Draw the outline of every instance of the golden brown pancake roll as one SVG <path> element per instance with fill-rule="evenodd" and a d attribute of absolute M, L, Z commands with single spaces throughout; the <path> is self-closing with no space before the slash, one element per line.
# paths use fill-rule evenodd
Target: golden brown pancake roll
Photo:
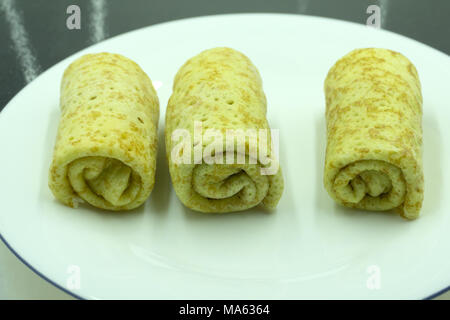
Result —
<path fill-rule="evenodd" d="M 267 208 L 275 208 L 281 196 L 284 183 L 270 138 L 270 129 L 266 117 L 266 99 L 263 91 L 261 78 L 256 68 L 246 56 L 235 50 L 228 48 L 214 48 L 203 52 L 187 61 L 178 72 L 174 80 L 173 93 L 167 106 L 165 135 L 167 156 L 173 185 L 177 195 L 184 205 L 194 210 L 205 212 L 220 212 L 241 211 L 260 204 Z M 234 133 L 237 138 L 226 140 Z M 184 140 L 179 137 L 188 137 L 185 142 L 178 142 Z M 201 155 L 196 158 L 197 150 Z M 180 157 L 188 161 L 180 161 Z"/>
<path fill-rule="evenodd" d="M 101 53 L 85 55 L 75 61 L 65 70 L 61 85 L 60 104 L 61 114 L 49 176 L 49 186 L 55 197 L 63 203 L 71 207 L 76 207 L 78 202 L 87 202 L 96 207 L 111 210 L 128 210 L 138 207 L 148 198 L 154 186 L 157 148 L 157 130 L 159 114 L 159 102 L 155 91 L 149 78 L 136 63 L 118 54 Z"/>
<path fill-rule="evenodd" d="M 370 48 L 354 50 L 338 61 L 330 70 L 325 81 L 327 137 L 324 183 L 327 191 L 335 201 L 345 206 L 368 210 L 388 210 L 397 208 L 401 215 L 409 219 L 417 218 L 420 212 L 424 195 L 424 182 L 422 166 L 422 102 L 421 87 L 416 69 L 412 63 L 401 54 L 390 50 Z"/>

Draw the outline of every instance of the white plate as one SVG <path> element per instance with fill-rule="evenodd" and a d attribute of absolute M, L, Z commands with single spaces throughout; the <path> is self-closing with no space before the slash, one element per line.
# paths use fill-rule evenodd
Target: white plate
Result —
<path fill-rule="evenodd" d="M 450 60 L 448 56 L 420 43 L 395 34 L 360 25 L 320 18 L 292 15 L 246 14 L 197 18 L 156 25 L 113 38 L 75 54 L 45 72 L 15 96 L 0 115 L 0 202 L 0 232 L 5 241 L 28 265 L 57 286 L 83 298 L 237 298 L 284 298 L 426 298 L 450 285 L 450 238 L 449 167 L 450 107 Z M 241 213 L 217 215 L 196 213 L 183 207 L 174 193 L 169 178 L 162 135 L 166 106 L 175 72 L 187 59 L 205 49 L 217 46 L 228 46 L 240 50 L 250 57 L 261 73 L 268 102 L 268 116 L 271 127 L 280 129 L 280 156 L 285 178 L 285 192 L 276 211 L 268 214 L 256 209 Z M 337 205 L 329 198 L 322 184 L 325 144 L 325 129 L 323 83 L 326 73 L 336 60 L 351 50 L 359 47 L 384 47 L 402 52 L 417 66 L 423 87 L 424 103 L 424 163 L 426 191 L 422 214 L 418 220 L 409 222 L 393 214 L 349 210 Z M 161 104 L 160 139 L 156 185 L 146 205 L 128 214 L 107 213 L 85 206 L 74 210 L 55 201 L 47 186 L 47 174 L 59 118 L 59 83 L 64 69 L 77 57 L 88 52 L 115 51 L 137 61 L 153 80 L 163 83 L 158 92 Z"/>

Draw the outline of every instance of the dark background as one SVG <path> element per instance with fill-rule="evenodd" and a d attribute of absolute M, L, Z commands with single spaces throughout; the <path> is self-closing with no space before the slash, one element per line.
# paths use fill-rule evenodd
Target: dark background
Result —
<path fill-rule="evenodd" d="M 365 24 L 370 14 L 366 13 L 367 7 L 372 4 L 380 5 L 382 12 L 382 28 L 399 33 L 429 45 L 448 54 L 450 53 L 450 0 L 224 0 L 220 1 L 212 0 L 103 0 L 104 30 L 105 39 L 131 30 L 163 22 L 190 17 L 216 14 L 233 13 L 264 12 L 302 14 L 335 18 Z M 0 0 L 0 111 L 11 98 L 25 86 L 27 82 L 16 46 L 12 39 L 13 28 L 4 7 L 12 7 L 21 19 L 28 38 L 27 46 L 33 55 L 37 73 L 42 72 L 66 57 L 96 42 L 93 36 L 93 22 L 94 3 L 102 0 Z M 81 30 L 70 30 L 66 27 L 67 7 L 73 3 L 81 8 Z"/>

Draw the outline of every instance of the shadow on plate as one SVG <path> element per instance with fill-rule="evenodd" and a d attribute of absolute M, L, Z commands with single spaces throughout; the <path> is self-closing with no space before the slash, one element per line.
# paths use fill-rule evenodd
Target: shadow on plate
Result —
<path fill-rule="evenodd" d="M 267 217 L 273 214 L 276 214 L 276 210 L 270 210 L 257 206 L 243 211 L 224 213 L 205 213 L 192 210 L 183 205 L 183 210 L 185 214 L 186 219 L 192 221 L 202 221 L 214 219 L 218 220 L 229 219 L 236 219 L 243 218 L 247 218 L 253 216 L 258 216 Z"/>

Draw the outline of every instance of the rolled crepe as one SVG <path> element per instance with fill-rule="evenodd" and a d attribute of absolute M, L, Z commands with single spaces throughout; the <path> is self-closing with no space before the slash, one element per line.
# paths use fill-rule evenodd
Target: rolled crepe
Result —
<path fill-rule="evenodd" d="M 177 195 L 184 205 L 194 210 L 204 212 L 227 212 L 244 210 L 260 204 L 266 208 L 275 208 L 282 194 L 284 184 L 272 143 L 269 125 L 266 119 L 266 100 L 262 87 L 262 82 L 257 70 L 250 60 L 240 52 L 227 48 L 214 48 L 203 52 L 187 61 L 178 72 L 174 80 L 173 93 L 167 106 L 165 135 L 167 155 L 172 182 Z M 257 137 L 249 135 L 244 139 L 240 139 L 252 130 L 257 131 Z M 187 161 L 180 162 L 178 155 L 186 156 L 188 151 Z M 182 139 L 176 139 L 182 135 L 187 138 L 187 143 L 181 143 Z M 217 132 L 213 140 L 208 132 Z M 211 161 L 210 156 L 218 157 Z M 231 139 L 233 132 L 237 137 Z"/>
<path fill-rule="evenodd" d="M 76 207 L 78 202 L 85 201 L 96 207 L 111 210 L 126 210 L 136 208 L 146 200 L 154 186 L 157 146 L 157 129 L 159 114 L 159 102 L 155 91 L 149 78 L 136 63 L 120 55 L 107 53 L 87 54 L 78 59 L 67 68 L 62 78 L 60 100 L 61 116 L 49 176 L 49 186 L 55 197 L 68 206 Z"/>
<path fill-rule="evenodd" d="M 327 145 L 325 165 L 324 184 L 331 197 L 337 202 L 345 206 L 369 210 L 388 210 L 397 208 L 401 215 L 409 219 L 413 219 L 418 217 L 423 202 L 422 139 L 422 102 L 421 87 L 416 69 L 412 63 L 401 54 L 390 50 L 369 48 L 354 50 L 338 61 L 330 70 L 325 81 L 327 136 Z"/>

